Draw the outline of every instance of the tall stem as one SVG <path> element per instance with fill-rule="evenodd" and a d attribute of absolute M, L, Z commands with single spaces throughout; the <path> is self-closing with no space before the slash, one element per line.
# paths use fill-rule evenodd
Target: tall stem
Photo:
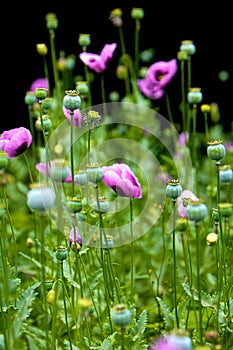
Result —
<path fill-rule="evenodd" d="M 70 118 L 71 116 L 70 121 L 70 148 L 71 164 L 71 168 L 72 184 L 72 195 L 74 198 L 74 164 L 73 147 L 73 121 L 74 111 L 70 111 Z"/>
<path fill-rule="evenodd" d="M 202 310 L 201 291 L 201 287 L 200 268 L 200 258 L 201 254 L 200 247 L 199 226 L 199 222 L 197 222 L 195 223 L 196 233 L 196 259 L 197 277 L 197 281 L 198 299 L 198 304 L 199 322 L 199 328 L 198 326 L 199 340 L 200 344 L 202 344 L 203 338 L 202 319 Z"/>
<path fill-rule="evenodd" d="M 176 326 L 178 330 L 179 328 L 179 320 L 177 304 L 177 288 L 176 284 L 177 272 L 176 263 L 177 265 L 176 258 L 176 247 L 175 222 L 175 206 L 176 202 L 174 199 L 173 204 L 173 229 L 172 234 L 173 252 L 173 280 L 174 298 L 174 304 L 175 312 Z"/>
<path fill-rule="evenodd" d="M 133 226 L 133 204 L 132 197 L 130 197 L 130 230 L 131 252 L 131 278 L 130 282 L 131 290 L 131 298 L 133 302 L 134 284 L 134 243 Z"/>

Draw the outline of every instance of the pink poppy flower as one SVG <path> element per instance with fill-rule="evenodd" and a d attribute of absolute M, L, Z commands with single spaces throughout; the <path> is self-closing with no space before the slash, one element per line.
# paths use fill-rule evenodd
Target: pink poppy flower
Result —
<path fill-rule="evenodd" d="M 51 162 L 50 160 L 50 165 L 48 167 L 48 176 L 52 178 L 56 181 L 68 182 L 72 182 L 72 176 L 70 168 L 68 166 L 64 166 L 57 160 L 52 160 Z M 41 173 L 44 175 L 46 175 L 47 168 L 45 163 L 39 162 L 41 163 L 36 164 L 36 169 Z M 75 178 L 74 181 L 75 182 L 76 182 Z"/>
<path fill-rule="evenodd" d="M 195 196 L 195 195 L 192 191 L 188 190 L 183 190 L 181 194 L 177 199 L 178 207 L 178 212 L 180 216 L 186 218 L 186 206 L 184 206 L 184 202 L 182 201 L 187 200 L 198 201 L 199 199 L 199 198 Z"/>
<path fill-rule="evenodd" d="M 81 127 L 82 125 L 82 115 L 80 109 L 76 109 L 74 110 L 73 119 L 73 125 L 76 126 Z M 70 114 L 70 110 L 65 107 L 66 106 L 63 106 L 63 110 L 64 114 L 67 119 L 68 123 L 70 124 L 71 117 Z"/>
<path fill-rule="evenodd" d="M 79 230 L 77 226 L 76 226 L 71 229 L 69 238 L 70 242 L 70 246 L 72 246 L 72 244 L 76 242 L 77 243 L 81 246 L 82 246 L 82 239 L 79 233 Z"/>
<path fill-rule="evenodd" d="M 162 338 L 160 338 L 153 343 L 149 348 L 149 350 L 182 350 L 182 348 L 171 344 L 167 341 L 167 339 L 160 337 Z"/>
<path fill-rule="evenodd" d="M 102 180 L 102 181 L 116 193 L 121 197 L 142 198 L 142 193 L 141 186 L 137 178 L 131 170 L 129 166 L 125 164 L 120 163 L 116 163 L 110 166 L 103 166 L 102 169 L 104 174 Z"/>
<path fill-rule="evenodd" d="M 157 99 L 161 98 L 164 94 L 164 90 L 175 74 L 178 68 L 176 59 L 173 59 L 167 62 L 161 61 L 153 64 L 148 68 L 145 79 L 138 79 L 138 86 L 141 92 L 146 96 L 151 99 Z"/>
<path fill-rule="evenodd" d="M 184 147 L 189 139 L 189 135 L 188 132 L 182 132 L 179 137 L 178 141 L 178 145 L 182 147 Z"/>
<path fill-rule="evenodd" d="M 23 127 L 18 127 L 20 128 L 16 128 L 6 131 L 3 132 L 0 138 L 0 148 L 6 153 L 8 158 L 14 158 L 25 152 L 30 146 L 32 141 L 32 137 L 31 132 L 27 129 Z"/>
<path fill-rule="evenodd" d="M 100 73 L 104 71 L 107 67 L 108 62 L 110 61 L 117 46 L 116 42 L 111 44 L 106 44 L 103 48 L 100 54 L 101 55 L 86 52 L 82 52 L 79 56 L 82 62 L 86 65 L 91 69 L 98 73 Z"/>
<path fill-rule="evenodd" d="M 47 78 L 39 78 L 34 81 L 33 82 L 30 87 L 29 90 L 29 91 L 34 92 L 35 92 L 37 88 L 43 88 L 48 89 L 48 83 Z"/>

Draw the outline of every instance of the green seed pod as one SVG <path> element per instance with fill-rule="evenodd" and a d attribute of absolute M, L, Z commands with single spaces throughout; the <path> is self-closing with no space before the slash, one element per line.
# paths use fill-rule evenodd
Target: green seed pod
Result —
<path fill-rule="evenodd" d="M 47 89 L 45 88 L 36 88 L 35 92 L 35 96 L 38 100 L 42 100 L 46 98 L 47 96 Z"/>
<path fill-rule="evenodd" d="M 86 174 L 88 182 L 95 184 L 101 181 L 103 176 L 103 171 L 101 166 L 97 163 L 94 163 L 87 165 Z"/>
<path fill-rule="evenodd" d="M 91 43 L 91 41 L 90 34 L 79 34 L 79 37 L 78 42 L 80 46 L 85 47 L 89 46 Z"/>
<path fill-rule="evenodd" d="M 226 218 L 231 216 L 233 212 L 233 205 L 232 203 L 228 203 L 226 202 L 224 203 L 220 203 L 218 204 L 219 212 L 222 217 Z"/>
<path fill-rule="evenodd" d="M 117 304 L 113 309 L 111 314 L 112 320 L 114 324 L 121 327 L 122 328 L 129 324 L 131 320 L 131 311 L 128 309 L 126 304 Z"/>
<path fill-rule="evenodd" d="M 207 206 L 199 201 L 192 201 L 187 205 L 186 209 L 186 213 L 187 217 L 189 220 L 198 222 L 206 218 L 208 211 Z"/>
<path fill-rule="evenodd" d="M 81 99 L 79 95 L 79 92 L 75 90 L 68 90 L 65 92 L 66 94 L 63 99 L 63 106 L 68 109 L 68 110 L 73 111 L 76 109 L 80 108 L 81 104 Z"/>
<path fill-rule="evenodd" d="M 180 185 L 179 180 L 175 179 L 172 179 L 167 181 L 166 191 L 166 195 L 174 200 L 174 201 L 181 195 L 182 191 L 182 186 Z"/>
<path fill-rule="evenodd" d="M 190 91 L 188 92 L 188 96 L 187 98 L 189 103 L 194 104 L 200 103 L 202 100 L 202 93 L 200 88 L 190 88 Z"/>
<path fill-rule="evenodd" d="M 56 256 L 57 260 L 61 261 L 66 260 L 68 256 L 68 252 L 67 247 L 63 246 L 59 246 L 56 251 Z"/>
<path fill-rule="evenodd" d="M 209 158 L 218 162 L 223 158 L 225 157 L 226 151 L 225 147 L 222 140 L 216 140 L 214 141 L 210 141 L 206 144 L 208 144 L 207 150 L 207 154 Z"/>
<path fill-rule="evenodd" d="M 196 48 L 194 44 L 193 45 L 193 41 L 189 40 L 183 40 L 182 42 L 181 40 L 180 51 L 188 52 L 186 53 L 190 56 L 192 55 L 196 52 Z"/>
<path fill-rule="evenodd" d="M 67 205 L 70 210 L 74 213 L 77 213 L 81 211 L 82 209 L 82 199 L 80 198 L 73 197 L 69 197 L 67 201 Z"/>

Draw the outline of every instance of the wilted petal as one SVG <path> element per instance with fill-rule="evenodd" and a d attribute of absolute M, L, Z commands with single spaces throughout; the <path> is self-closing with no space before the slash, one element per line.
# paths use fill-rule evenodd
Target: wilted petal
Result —
<path fill-rule="evenodd" d="M 81 127 L 82 125 L 82 115 L 80 109 L 76 109 L 74 110 L 73 119 L 73 125 L 76 126 Z M 67 119 L 67 120 L 70 125 L 71 118 L 70 114 L 70 110 L 63 106 L 63 110 L 64 114 Z"/>
<path fill-rule="evenodd" d="M 103 48 L 100 54 L 101 55 L 86 52 L 82 52 L 79 56 L 79 57 L 84 64 L 85 64 L 91 69 L 99 73 L 103 72 L 107 67 L 108 62 L 109 62 L 113 55 L 113 53 L 117 45 L 118 44 L 112 43 L 114 44 L 106 44 Z"/>

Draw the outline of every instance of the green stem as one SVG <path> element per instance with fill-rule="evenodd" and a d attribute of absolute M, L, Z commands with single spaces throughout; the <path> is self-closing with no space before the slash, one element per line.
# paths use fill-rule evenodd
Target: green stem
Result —
<path fill-rule="evenodd" d="M 193 122 L 192 139 L 192 149 L 193 161 L 195 173 L 195 192 L 199 197 L 198 174 L 198 169 L 197 158 L 196 141 L 196 119 L 197 105 L 195 104 L 194 103 L 192 112 Z"/>
<path fill-rule="evenodd" d="M 136 80 L 138 76 L 139 66 L 139 40 L 140 24 L 140 20 L 136 20 L 135 23 L 135 49 L 134 47 L 135 53 L 135 64 L 134 64 Z"/>
<path fill-rule="evenodd" d="M 69 327 L 68 323 L 68 319 L 66 303 L 65 296 L 65 288 L 64 284 L 65 284 L 64 280 L 64 276 L 63 261 L 61 261 L 61 273 L 62 283 L 63 281 L 62 285 L 63 299 L 64 310 L 65 314 L 65 319 L 67 331 L 70 347 L 71 350 L 73 349 L 71 339 Z"/>
<path fill-rule="evenodd" d="M 23 154 L 23 155 L 25 159 L 27 167 L 30 180 L 30 181 L 32 185 L 34 181 L 33 180 L 32 174 L 29 161 L 28 162 L 28 158 L 25 151 Z"/>
<path fill-rule="evenodd" d="M 201 286 L 200 267 L 200 258 L 201 254 L 200 247 L 199 226 L 199 222 L 197 222 L 195 223 L 196 233 L 196 258 L 197 276 L 197 281 L 198 299 L 198 304 L 199 322 L 198 332 L 199 334 L 199 340 L 200 344 L 203 344 L 203 337 L 202 318 L 202 313 Z"/>
<path fill-rule="evenodd" d="M 40 217 L 40 232 L 41 252 L 40 260 L 41 268 L 41 291 L 43 303 L 44 311 L 45 324 L 46 344 L 47 348 L 49 348 L 49 344 L 48 325 L 48 305 L 46 295 L 45 283 L 46 277 L 45 268 L 46 264 L 45 257 L 45 240 L 44 233 L 45 229 L 43 220 L 44 218 L 44 214 L 41 214 Z"/>
<path fill-rule="evenodd" d="M 71 168 L 72 184 L 72 197 L 74 197 L 74 164 L 73 147 L 73 121 L 74 111 L 70 111 L 70 118 L 71 116 L 70 121 L 70 148 L 71 164 Z"/>
<path fill-rule="evenodd" d="M 49 31 L 50 35 L 50 44 L 51 48 L 52 64 L 54 78 L 55 88 L 55 95 L 57 98 L 57 100 L 59 100 L 58 91 L 58 78 L 57 61 L 56 56 L 55 43 L 54 38 L 55 40 L 55 34 L 54 30 L 51 30 Z"/>
<path fill-rule="evenodd" d="M 106 117 L 107 117 L 106 99 L 105 92 L 104 76 L 104 72 L 102 72 L 101 77 L 101 90 L 102 96 L 103 112 L 103 116 Z"/>
<path fill-rule="evenodd" d="M 188 65 L 188 91 L 191 87 L 191 58 L 189 55 L 187 63 Z"/>
<path fill-rule="evenodd" d="M 181 61 L 181 82 L 182 100 L 182 121 L 183 125 L 182 125 L 184 133 L 185 132 L 187 131 L 186 120 L 186 102 L 185 87 L 185 83 L 184 66 L 184 61 Z"/>
<path fill-rule="evenodd" d="M 95 185 L 95 190 L 97 206 L 98 211 L 99 215 L 99 224 L 100 242 L 100 246 L 101 264 L 103 273 L 104 285 L 105 292 L 106 296 L 106 303 L 108 316 L 111 330 L 112 332 L 112 324 L 110 308 L 109 301 L 109 297 L 112 298 L 111 294 L 109 290 L 108 282 L 107 277 L 106 268 L 104 260 L 104 250 L 102 247 L 103 237 L 104 239 L 104 240 L 107 244 L 107 238 L 105 232 L 104 233 L 103 220 L 102 213 L 100 207 L 99 198 L 99 194 L 98 187 L 99 186 Z"/>
<path fill-rule="evenodd" d="M 177 296 L 177 287 L 176 282 L 177 274 L 177 270 L 176 263 L 177 265 L 176 258 L 176 243 L 175 220 L 176 214 L 175 209 L 176 201 L 177 200 L 173 201 L 173 229 L 172 234 L 173 252 L 173 280 L 174 298 L 174 304 L 175 312 L 176 326 L 178 330 L 179 328 L 179 318 L 178 313 Z"/>
<path fill-rule="evenodd" d="M 130 257 L 131 255 L 131 277 L 130 282 L 131 280 L 130 287 L 131 285 L 130 291 L 131 289 L 131 299 L 133 302 L 134 284 L 134 253 L 135 255 L 134 248 L 134 243 L 133 226 L 133 204 L 132 197 L 130 197 L 130 234 L 131 240 L 130 238 L 131 243 L 130 248 L 131 252 Z"/>
<path fill-rule="evenodd" d="M 122 54 L 125 54 L 126 53 L 126 49 L 125 45 L 123 32 L 122 27 L 123 26 L 119 26 L 118 28 L 120 41 L 121 46 L 121 50 Z"/>

